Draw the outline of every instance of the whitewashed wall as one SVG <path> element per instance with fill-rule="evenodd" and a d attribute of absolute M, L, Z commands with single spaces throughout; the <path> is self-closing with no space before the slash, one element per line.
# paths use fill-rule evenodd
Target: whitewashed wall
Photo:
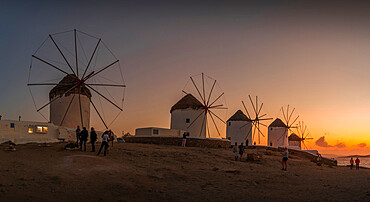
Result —
<path fill-rule="evenodd" d="M 36 122 L 18 121 L 6 120 L 0 120 L 0 143 L 6 142 L 10 140 L 17 144 L 32 143 L 59 142 L 59 131 L 58 126 L 50 123 Z M 35 130 L 37 126 L 47 127 L 47 133 L 39 133 Z M 29 133 L 29 127 L 34 128 L 33 133 Z M 14 128 L 10 128 L 12 123 L 14 124 Z"/>
<path fill-rule="evenodd" d="M 182 130 L 172 129 L 162 128 L 150 127 L 148 128 L 137 128 L 135 131 L 135 136 L 177 136 L 182 137 L 183 133 L 187 131 Z M 158 134 L 154 134 L 154 130 L 157 130 Z"/>
<path fill-rule="evenodd" d="M 271 142 L 272 143 L 272 147 L 275 147 L 288 146 L 288 129 L 285 127 L 269 127 L 268 130 L 268 146 L 271 146 Z M 283 136 L 285 137 L 282 137 Z"/>
<path fill-rule="evenodd" d="M 251 131 L 248 137 L 247 139 L 246 136 L 252 127 L 252 126 L 251 122 L 245 121 L 228 121 L 227 123 L 227 127 L 226 138 L 230 140 L 232 146 L 233 145 L 234 145 L 236 141 L 239 146 L 242 142 L 245 146 L 246 144 L 246 140 L 248 139 L 249 143 L 249 145 L 252 145 L 253 144 L 252 139 L 252 135 L 253 131 Z"/>
<path fill-rule="evenodd" d="M 174 129 L 188 131 L 190 137 L 206 137 L 206 125 L 207 117 L 204 117 L 206 115 L 202 114 L 188 129 L 188 127 L 196 118 L 203 110 L 185 109 L 183 110 L 176 110 L 172 111 L 171 116 L 171 129 Z M 190 118 L 190 122 L 186 123 L 186 118 Z M 202 122 L 204 118 L 205 118 L 205 121 L 202 128 Z"/>
<path fill-rule="evenodd" d="M 69 104 L 73 96 L 73 94 L 70 95 L 66 97 L 64 96 L 55 101 L 50 104 L 50 121 L 56 125 L 59 125 L 64 126 L 68 128 L 76 128 L 79 124 L 82 130 L 82 127 L 80 113 L 78 94 L 76 94 L 72 103 L 64 120 L 62 124 L 61 123 L 66 112 Z M 84 95 L 81 95 L 81 102 L 83 118 L 84 125 L 88 130 L 90 127 L 90 102 L 88 97 Z"/>

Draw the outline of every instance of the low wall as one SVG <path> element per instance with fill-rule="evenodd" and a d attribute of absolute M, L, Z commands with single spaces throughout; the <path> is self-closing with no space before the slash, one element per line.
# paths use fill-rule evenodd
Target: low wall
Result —
<path fill-rule="evenodd" d="M 158 136 L 152 137 L 154 136 L 140 136 L 138 137 L 134 136 L 130 136 L 132 137 L 127 137 L 125 138 L 125 142 L 130 143 L 141 143 L 148 144 L 169 145 L 174 145 L 181 146 L 182 142 L 182 137 L 174 137 Z M 202 138 L 196 138 L 188 137 L 187 139 L 186 146 L 189 147 L 197 147 L 218 148 L 229 148 L 231 144 L 229 140 L 218 139 Z"/>

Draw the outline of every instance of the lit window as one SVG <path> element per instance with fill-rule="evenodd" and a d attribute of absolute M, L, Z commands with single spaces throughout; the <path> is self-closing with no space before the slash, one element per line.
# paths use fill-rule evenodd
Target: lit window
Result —
<path fill-rule="evenodd" d="M 47 133 L 48 131 L 48 127 L 42 126 L 37 126 L 36 128 L 36 132 L 39 133 Z"/>
<path fill-rule="evenodd" d="M 38 133 L 42 133 L 42 128 L 44 127 L 40 126 L 37 126 L 37 131 Z"/>
<path fill-rule="evenodd" d="M 33 127 L 29 127 L 28 129 L 28 133 L 31 134 L 35 133 L 34 132 L 34 128 Z"/>

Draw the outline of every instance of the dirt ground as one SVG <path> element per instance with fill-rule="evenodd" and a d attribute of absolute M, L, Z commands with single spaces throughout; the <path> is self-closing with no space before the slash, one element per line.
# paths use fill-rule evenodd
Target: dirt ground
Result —
<path fill-rule="evenodd" d="M 185 148 L 174 146 L 151 145 L 127 143 L 115 143 L 107 157 L 97 157 L 95 153 L 76 150 L 64 150 L 65 143 L 45 145 L 33 144 L 15 146 L 18 151 L 5 151 L 7 145 L 0 145 L 0 201 L 7 201 L 160 201 L 294 201 L 298 200 L 311 201 L 370 201 L 370 169 L 362 169 L 358 171 L 343 167 L 318 166 L 306 159 L 290 154 L 287 171 L 281 171 L 281 154 L 277 152 L 266 153 L 263 149 L 247 150 L 247 153 L 265 153 L 259 162 L 234 161 L 231 149 Z"/>

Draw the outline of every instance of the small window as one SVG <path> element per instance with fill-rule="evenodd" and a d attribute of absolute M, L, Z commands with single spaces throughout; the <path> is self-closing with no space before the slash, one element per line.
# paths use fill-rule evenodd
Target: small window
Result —
<path fill-rule="evenodd" d="M 187 118 L 186 121 L 186 123 L 190 123 L 190 118 Z"/>
<path fill-rule="evenodd" d="M 37 131 L 38 133 L 42 133 L 42 126 L 37 126 Z"/>
<path fill-rule="evenodd" d="M 231 122 L 230 121 L 228 125 L 231 126 Z"/>
<path fill-rule="evenodd" d="M 28 133 L 31 134 L 35 133 L 34 132 L 34 128 L 33 127 L 29 127 L 28 129 Z"/>
<path fill-rule="evenodd" d="M 39 133 L 47 133 L 48 131 L 48 127 L 42 126 L 37 126 L 36 128 L 36 132 Z"/>
<path fill-rule="evenodd" d="M 10 128 L 15 128 L 15 124 L 14 123 L 10 123 Z"/>
<path fill-rule="evenodd" d="M 159 134 L 159 130 L 158 129 L 154 129 L 153 132 L 153 134 L 158 135 Z"/>
<path fill-rule="evenodd" d="M 271 128 L 271 132 L 273 129 L 274 128 Z"/>

